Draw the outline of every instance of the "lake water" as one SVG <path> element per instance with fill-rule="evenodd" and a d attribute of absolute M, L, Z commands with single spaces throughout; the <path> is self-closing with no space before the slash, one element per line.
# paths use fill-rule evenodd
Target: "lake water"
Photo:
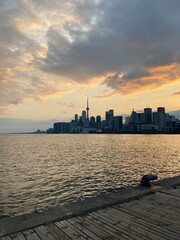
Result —
<path fill-rule="evenodd" d="M 160 179 L 175 176 L 180 174 L 180 135 L 114 135 L 108 134 L 96 135 L 92 134 L 86 135 L 45 135 L 8 135 L 0 134 L 0 218 L 8 216 L 13 216 L 31 212 L 36 208 L 47 209 L 62 203 L 76 201 L 82 196 L 86 198 L 95 196 L 110 191 L 115 191 L 125 187 L 136 186 L 143 175 L 150 173 L 157 174 Z"/>

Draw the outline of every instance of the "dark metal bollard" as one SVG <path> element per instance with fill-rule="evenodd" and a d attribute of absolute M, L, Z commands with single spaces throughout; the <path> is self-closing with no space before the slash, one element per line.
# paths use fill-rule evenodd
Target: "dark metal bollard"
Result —
<path fill-rule="evenodd" d="M 150 181 L 156 180 L 158 178 L 157 175 L 144 175 L 141 180 L 141 185 L 143 186 L 150 187 L 151 185 Z"/>

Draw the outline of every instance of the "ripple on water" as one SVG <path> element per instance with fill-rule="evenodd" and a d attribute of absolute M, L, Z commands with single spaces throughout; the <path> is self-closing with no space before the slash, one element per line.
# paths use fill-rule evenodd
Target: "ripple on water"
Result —
<path fill-rule="evenodd" d="M 180 164 L 180 148 L 179 150 L 180 140 L 179 136 L 169 135 L 85 135 L 1 135 L 0 140 L 0 147 L 1 157 L 0 162 L 1 166 L 0 171 L 1 190 L 0 201 L 0 217 L 12 216 L 32 212 L 37 206 L 44 210 L 62 203 L 76 201 L 83 195 L 85 198 L 97 196 L 112 191 L 118 191 L 119 189 L 137 185 L 142 175 L 149 173 L 157 174 L 160 178 L 171 177 L 179 174 Z"/>

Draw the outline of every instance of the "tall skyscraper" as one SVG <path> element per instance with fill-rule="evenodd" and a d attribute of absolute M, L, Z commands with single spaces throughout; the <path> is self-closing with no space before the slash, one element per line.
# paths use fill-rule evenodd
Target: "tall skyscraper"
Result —
<path fill-rule="evenodd" d="M 111 114 L 111 117 L 114 117 L 114 110 L 113 109 L 109 109 L 109 113 Z"/>
<path fill-rule="evenodd" d="M 158 107 L 157 110 L 157 112 L 154 112 L 153 115 L 153 124 L 158 126 L 158 130 L 161 132 L 164 132 L 165 130 L 165 108 L 163 107 Z"/>
<path fill-rule="evenodd" d="M 146 124 L 152 124 L 152 109 L 150 108 L 144 108 L 144 119 Z"/>
<path fill-rule="evenodd" d="M 122 128 L 123 124 L 122 123 L 122 116 L 116 116 L 114 117 L 113 118 L 113 131 L 115 132 L 119 132 Z"/>
<path fill-rule="evenodd" d="M 105 118 L 106 120 L 111 119 L 114 117 L 114 111 L 115 110 L 111 109 L 105 112 Z"/>
<path fill-rule="evenodd" d="M 78 114 L 75 114 L 75 121 L 78 122 Z"/>
<path fill-rule="evenodd" d="M 82 122 L 84 123 L 86 119 L 86 111 L 84 109 L 82 112 Z"/>
<path fill-rule="evenodd" d="M 158 107 L 157 110 L 157 112 L 161 112 L 161 113 L 165 114 L 165 107 Z"/>
<path fill-rule="evenodd" d="M 96 122 L 99 129 L 101 128 L 101 116 L 99 114 L 96 118 Z"/>
<path fill-rule="evenodd" d="M 89 106 L 88 97 L 87 99 L 87 105 L 86 109 L 87 113 L 87 119 L 89 119 Z"/>

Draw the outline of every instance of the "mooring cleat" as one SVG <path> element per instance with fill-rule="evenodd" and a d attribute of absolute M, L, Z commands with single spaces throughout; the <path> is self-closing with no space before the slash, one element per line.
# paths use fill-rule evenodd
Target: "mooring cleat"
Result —
<path fill-rule="evenodd" d="M 144 175 L 141 179 L 141 185 L 143 186 L 150 187 L 151 185 L 150 181 L 153 181 L 157 179 L 158 178 L 157 175 Z"/>

